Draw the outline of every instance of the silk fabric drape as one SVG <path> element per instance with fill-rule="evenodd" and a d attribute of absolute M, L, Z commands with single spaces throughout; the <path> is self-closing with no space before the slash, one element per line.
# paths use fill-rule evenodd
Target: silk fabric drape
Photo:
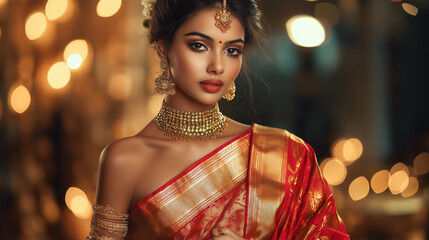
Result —
<path fill-rule="evenodd" d="M 215 227 L 228 227 L 245 238 L 268 239 L 349 239 L 343 223 L 336 212 L 334 200 L 328 186 L 322 177 L 312 148 L 300 139 L 284 130 L 266 127 L 254 124 L 252 129 L 233 139 L 194 164 L 141 201 L 132 208 L 127 239 L 206 239 L 211 237 L 211 230 Z"/>
<path fill-rule="evenodd" d="M 349 239 L 343 222 L 337 213 L 333 196 L 328 185 L 321 174 L 313 149 L 301 139 L 284 130 L 255 125 L 253 130 L 248 178 L 248 195 L 253 197 L 248 198 L 248 216 L 247 223 L 255 223 L 246 229 L 246 238 L 254 237 L 261 239 Z M 273 207 L 278 204 L 274 215 Z"/>

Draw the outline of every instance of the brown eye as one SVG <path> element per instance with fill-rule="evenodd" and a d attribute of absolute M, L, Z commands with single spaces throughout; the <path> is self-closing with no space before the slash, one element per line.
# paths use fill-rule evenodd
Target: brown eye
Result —
<path fill-rule="evenodd" d="M 204 44 L 197 42 L 193 43 L 190 43 L 189 46 L 193 49 L 199 51 L 201 51 L 207 48 L 204 46 Z"/>
<path fill-rule="evenodd" d="M 226 51 L 227 54 L 231 56 L 237 56 L 242 54 L 243 52 L 241 50 L 234 48 L 228 48 Z"/>

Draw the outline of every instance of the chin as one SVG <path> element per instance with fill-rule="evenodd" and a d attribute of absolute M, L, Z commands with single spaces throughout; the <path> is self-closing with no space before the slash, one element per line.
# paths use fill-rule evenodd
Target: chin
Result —
<path fill-rule="evenodd" d="M 221 99 L 217 98 L 214 100 L 210 100 L 206 99 L 202 101 L 199 102 L 205 105 L 210 106 L 215 105 L 218 101 L 219 103 L 219 100 Z"/>
<path fill-rule="evenodd" d="M 197 101 L 205 105 L 213 105 L 217 103 L 221 98 L 222 97 L 216 96 L 204 96 L 197 98 L 193 98 Z"/>

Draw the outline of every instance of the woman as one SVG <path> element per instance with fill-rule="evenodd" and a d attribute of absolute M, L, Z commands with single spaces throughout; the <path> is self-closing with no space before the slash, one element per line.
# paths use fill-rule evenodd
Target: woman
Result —
<path fill-rule="evenodd" d="M 150 8 L 151 19 L 147 24 L 150 29 L 150 43 L 154 44 L 161 61 L 162 74 L 155 80 L 156 92 L 167 94 L 160 112 L 144 129 L 134 136 L 118 140 L 110 144 L 102 151 L 96 201 L 89 239 L 345 239 L 349 239 L 344 226 L 336 211 L 333 197 L 328 186 L 321 176 L 312 147 L 287 131 L 256 125 L 244 125 L 222 115 L 217 104 L 221 98 L 233 100 L 235 92 L 235 80 L 243 65 L 243 51 L 259 42 L 261 33 L 260 12 L 254 0 L 199 0 L 157 0 Z"/>

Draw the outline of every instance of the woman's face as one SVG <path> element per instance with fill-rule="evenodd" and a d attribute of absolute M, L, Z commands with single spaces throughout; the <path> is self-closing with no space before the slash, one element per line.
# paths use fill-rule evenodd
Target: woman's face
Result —
<path fill-rule="evenodd" d="M 231 27 L 225 34 L 215 26 L 215 16 L 219 9 L 205 9 L 198 12 L 182 24 L 177 30 L 174 36 L 171 46 L 168 51 L 168 57 L 173 80 L 176 84 L 176 94 L 173 98 L 183 97 L 192 99 L 205 105 L 212 105 L 218 101 L 228 89 L 239 73 L 242 65 L 242 54 L 244 47 L 244 38 L 245 34 L 244 29 L 240 21 L 233 16 Z"/>

